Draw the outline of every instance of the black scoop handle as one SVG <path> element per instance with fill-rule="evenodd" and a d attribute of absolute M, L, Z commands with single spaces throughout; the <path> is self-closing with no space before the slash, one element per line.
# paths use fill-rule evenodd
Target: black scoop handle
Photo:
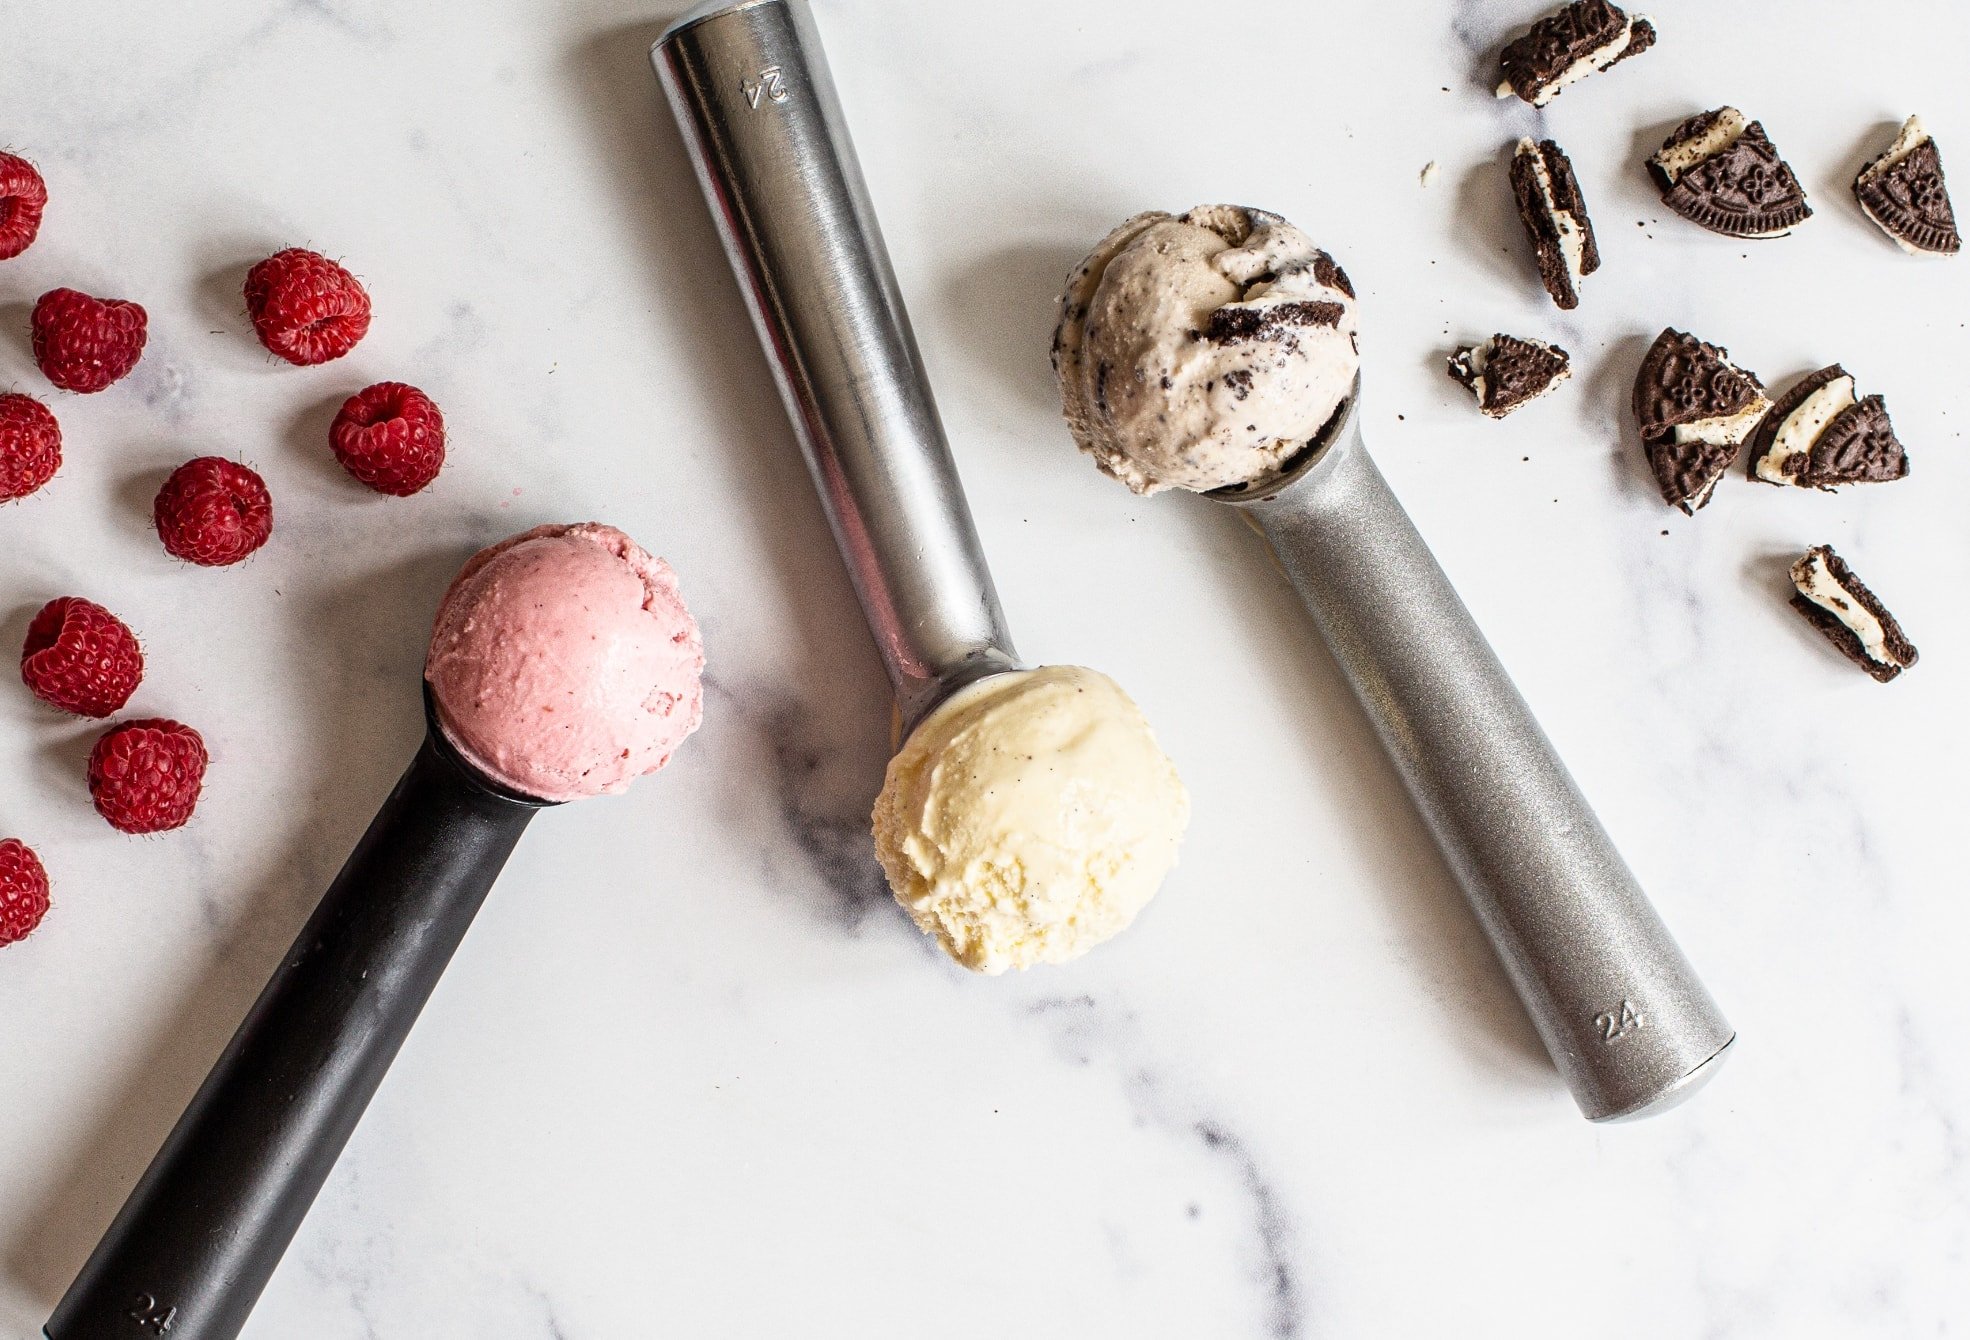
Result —
<path fill-rule="evenodd" d="M 234 1340 L 242 1326 L 539 803 L 497 793 L 454 755 L 434 728 L 47 1325 L 49 1340 Z"/>

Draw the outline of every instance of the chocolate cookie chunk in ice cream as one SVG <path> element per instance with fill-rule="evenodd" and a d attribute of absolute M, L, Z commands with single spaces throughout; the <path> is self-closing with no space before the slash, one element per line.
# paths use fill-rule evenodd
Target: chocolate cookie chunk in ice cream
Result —
<path fill-rule="evenodd" d="M 1249 482 L 1274 473 L 1315 439 L 1351 393 L 1359 363 L 1355 293 L 1342 268 L 1302 232 L 1277 215 L 1235 206 L 1201 206 L 1181 216 L 1152 212 L 1136 215 L 1109 234 L 1068 279 L 1052 349 L 1067 421 L 1080 448 L 1104 471 L 1143 495 L 1174 488 L 1203 492 Z"/>

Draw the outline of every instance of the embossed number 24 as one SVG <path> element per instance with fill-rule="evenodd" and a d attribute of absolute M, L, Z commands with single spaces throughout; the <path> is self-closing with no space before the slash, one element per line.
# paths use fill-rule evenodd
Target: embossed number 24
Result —
<path fill-rule="evenodd" d="M 160 1303 L 149 1293 L 139 1294 L 128 1315 L 140 1328 L 161 1337 L 170 1331 L 175 1320 L 177 1308 Z"/>
<path fill-rule="evenodd" d="M 753 110 L 760 108 L 762 96 L 770 103 L 782 103 L 787 101 L 790 95 L 786 87 L 782 68 L 778 64 L 761 69 L 757 79 L 741 79 L 741 90 Z"/>
<path fill-rule="evenodd" d="M 1598 1014 L 1593 1021 L 1600 1034 L 1600 1039 L 1604 1044 L 1613 1042 L 1642 1026 L 1644 1019 L 1625 998 L 1617 1009 Z"/>

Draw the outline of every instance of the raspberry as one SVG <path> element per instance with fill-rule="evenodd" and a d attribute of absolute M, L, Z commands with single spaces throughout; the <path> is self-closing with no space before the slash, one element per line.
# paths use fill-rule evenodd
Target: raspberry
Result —
<path fill-rule="evenodd" d="M 50 905 L 49 882 L 44 868 L 33 850 L 17 839 L 0 840 L 0 948 L 22 940 L 38 926 Z"/>
<path fill-rule="evenodd" d="M 273 517 L 271 497 L 262 478 L 249 467 L 217 457 L 199 457 L 176 469 L 163 485 L 154 503 L 154 523 L 166 550 L 180 559 L 206 566 L 225 566 L 241 561 L 262 546 L 272 533 Z"/>
<path fill-rule="evenodd" d="M 47 483 L 61 465 L 61 432 L 54 415 L 40 402 L 24 393 L 0 394 L 0 502 L 15 500 L 31 494 Z"/>
<path fill-rule="evenodd" d="M 62 597 L 47 603 L 31 621 L 22 651 L 21 675 L 34 695 L 62 710 L 82 716 L 102 718 L 122 709 L 142 680 L 144 664 L 141 648 L 131 629 L 107 609 L 80 597 Z"/>
<path fill-rule="evenodd" d="M 128 301 L 99 299 L 69 288 L 58 288 L 41 295 L 32 312 L 32 346 L 37 365 L 56 387 L 85 394 L 101 391 L 128 374 L 142 356 L 147 334 L 147 314 L 141 306 Z"/>
<path fill-rule="evenodd" d="M 11 154 L 0 151 L 0 261 L 21 255 L 33 243 L 38 232 L 47 198 L 45 181 L 29 161 Z"/>
<path fill-rule="evenodd" d="M 198 800 L 208 759 L 202 739 L 195 730 L 169 719 L 147 719 L 123 723 L 106 732 L 93 747 L 88 764 L 88 785 L 96 809 L 115 829 L 132 834 L 156 833 L 181 827 L 190 817 Z"/>
<path fill-rule="evenodd" d="M 350 476 L 380 492 L 400 497 L 412 495 L 430 484 L 438 476 L 446 454 L 443 416 L 433 401 L 419 389 L 397 382 L 382 382 L 366 388 L 343 405 L 330 428 L 330 443 L 335 455 Z"/>
<path fill-rule="evenodd" d="M 371 317 L 370 299 L 358 280 L 346 268 L 312 251 L 289 247 L 258 263 L 248 273 L 244 287 L 245 302 L 258 338 L 268 350 L 291 363 L 306 367 L 345 356 L 367 332 Z"/>

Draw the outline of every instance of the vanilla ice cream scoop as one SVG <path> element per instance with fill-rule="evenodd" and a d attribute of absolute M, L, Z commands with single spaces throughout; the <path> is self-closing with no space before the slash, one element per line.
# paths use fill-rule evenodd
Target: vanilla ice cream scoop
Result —
<path fill-rule="evenodd" d="M 1136 215 L 1111 232 L 1071 275 L 1062 298 L 1052 354 L 1067 419 L 1077 443 L 1103 470 L 1140 494 L 1174 488 L 1205 492 L 1270 476 L 1307 449 L 1351 394 L 1359 364 L 1355 296 L 1347 276 L 1329 255 L 1277 214 L 1213 204 L 1176 216 L 1157 211 Z"/>
<path fill-rule="evenodd" d="M 811 12 L 802 0 L 716 0 L 678 19 L 651 51 L 668 97 L 892 685 L 906 737 L 874 810 L 875 848 L 898 899 L 960 961 L 987 972 L 1074 957 L 1128 925 L 1173 864 L 1188 808 L 1182 787 L 1133 703 L 1106 677 L 1074 667 L 1027 670 L 1016 653 L 832 84 Z M 750 83 L 731 74 L 768 71 Z"/>
<path fill-rule="evenodd" d="M 1111 678 L 1082 667 L 1058 666 L 995 675 L 958 692 L 919 725 L 890 764 L 873 816 L 876 852 L 899 903 L 959 964 L 987 974 L 1073 959 L 1126 928 L 1154 895 L 1175 863 L 1189 813 L 1188 794 L 1138 708 Z"/>

